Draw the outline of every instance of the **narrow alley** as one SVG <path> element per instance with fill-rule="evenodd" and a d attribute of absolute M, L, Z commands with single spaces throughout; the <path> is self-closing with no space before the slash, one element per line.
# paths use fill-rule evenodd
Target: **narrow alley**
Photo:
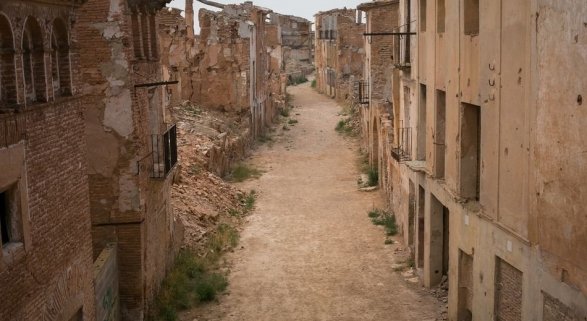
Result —
<path fill-rule="evenodd" d="M 226 257 L 231 267 L 228 292 L 215 303 L 202 306 L 184 315 L 182 320 L 298 320 L 422 320 L 435 320 L 439 307 L 438 301 L 415 285 L 409 285 L 399 272 L 394 272 L 394 245 L 384 245 L 384 233 L 370 222 L 366 212 L 375 206 L 384 206 L 380 193 L 365 193 L 357 190 L 358 166 L 358 144 L 352 139 L 346 139 L 334 130 L 341 108 L 335 101 L 318 94 L 306 84 L 288 88 L 288 92 L 294 96 L 292 113 L 299 123 L 280 137 L 274 137 L 275 143 L 270 145 L 265 144 L 255 152 L 251 160 L 252 165 L 266 171 L 261 178 L 240 183 L 239 187 L 244 190 L 255 189 L 259 194 L 256 209 L 245 225 L 238 250 Z"/>

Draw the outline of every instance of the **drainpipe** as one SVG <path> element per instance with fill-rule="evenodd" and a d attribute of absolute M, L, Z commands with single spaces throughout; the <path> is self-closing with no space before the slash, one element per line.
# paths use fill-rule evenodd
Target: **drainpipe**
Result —
<path fill-rule="evenodd" d="M 214 1 L 206 0 L 196 0 L 199 2 L 210 6 L 217 7 L 217 8 L 224 9 L 225 7 L 225 5 Z"/>

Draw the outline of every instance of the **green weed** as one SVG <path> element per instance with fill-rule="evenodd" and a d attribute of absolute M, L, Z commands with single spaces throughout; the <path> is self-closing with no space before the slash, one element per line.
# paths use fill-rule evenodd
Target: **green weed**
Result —
<path fill-rule="evenodd" d="M 262 175 L 262 171 L 252 167 L 250 167 L 244 164 L 239 164 L 233 168 L 229 176 L 229 180 L 233 181 L 234 182 L 242 182 L 249 179 L 254 178 L 258 178 Z"/>

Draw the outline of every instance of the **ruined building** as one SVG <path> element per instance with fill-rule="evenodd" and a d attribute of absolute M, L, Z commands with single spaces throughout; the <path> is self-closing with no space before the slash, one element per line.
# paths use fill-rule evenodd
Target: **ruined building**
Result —
<path fill-rule="evenodd" d="M 372 86 L 362 116 L 372 166 L 379 168 L 389 204 L 396 216 L 406 244 L 412 249 L 417 269 L 426 287 L 434 287 L 447 277 L 449 288 L 449 320 L 585 320 L 587 314 L 587 249 L 581 245 L 587 242 L 586 192 L 587 162 L 582 155 L 587 148 L 584 141 L 587 115 L 583 107 L 587 78 L 587 30 L 584 19 L 587 8 L 582 0 L 555 1 L 400 0 L 368 3 L 358 7 L 368 12 L 368 32 L 384 34 L 372 37 L 368 50 L 367 86 Z M 387 62 L 378 75 L 373 68 L 382 58 Z M 392 45 L 391 58 L 388 51 L 374 48 Z M 379 19 L 384 13 L 389 18 Z"/>
<path fill-rule="evenodd" d="M 0 307 L 0 320 L 95 320 L 91 230 L 87 177 L 86 144 L 84 133 L 84 111 L 89 102 L 81 95 L 78 40 L 79 36 L 75 23 L 79 6 L 85 1 L 45 0 L 41 1 L 1 0 L 0 5 L 0 233 L 2 244 L 0 254 L 0 288 L 2 292 Z"/>
<path fill-rule="evenodd" d="M 364 42 L 363 35 L 365 27 L 360 10 L 346 9 L 336 9 L 325 12 L 320 12 L 315 15 L 315 62 L 317 90 L 340 101 L 349 100 L 353 95 L 355 82 L 362 78 L 364 65 Z"/>
<path fill-rule="evenodd" d="M 176 130 L 168 111 L 164 108 L 168 89 L 175 85 L 163 75 L 158 45 L 156 12 L 166 4 L 166 0 L 131 0 L 117 1 L 89 0 L 81 7 L 76 23 L 79 29 L 80 80 L 88 101 L 85 120 L 88 149 L 88 173 L 94 259 L 113 243 L 117 250 L 119 281 L 120 312 L 123 320 L 139 320 L 143 319 L 175 254 L 174 232 L 176 228 L 173 218 L 170 197 L 170 189 L 177 159 Z"/>
<path fill-rule="evenodd" d="M 313 42 L 312 23 L 306 19 L 299 17 L 288 15 L 283 15 L 276 13 L 270 14 L 271 24 L 276 26 L 279 30 L 283 51 L 283 62 L 286 74 L 290 83 L 293 79 L 305 77 L 314 72 L 312 50 Z"/>
<path fill-rule="evenodd" d="M 277 114 L 277 108 L 284 103 L 285 92 L 281 92 L 282 77 L 281 72 L 282 59 L 280 38 L 274 33 L 273 37 L 267 36 L 270 23 L 266 22 L 270 10 L 255 6 L 250 1 L 239 5 L 225 5 L 220 12 L 201 9 L 198 15 L 201 29 L 196 69 L 192 73 L 193 100 L 204 107 L 236 112 L 251 112 L 251 132 L 254 137 L 260 135 Z"/>

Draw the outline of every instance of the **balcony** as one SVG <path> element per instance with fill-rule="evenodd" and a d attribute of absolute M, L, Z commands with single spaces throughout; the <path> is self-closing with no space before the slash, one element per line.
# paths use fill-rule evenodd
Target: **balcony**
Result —
<path fill-rule="evenodd" d="M 401 162 L 411 161 L 412 159 L 411 150 L 412 152 L 412 132 L 411 128 L 400 128 L 399 133 L 398 142 L 399 142 L 398 146 L 391 149 L 392 156 L 396 161 Z"/>
<path fill-rule="evenodd" d="M 404 26 L 398 27 L 393 33 L 393 63 L 396 68 L 406 71 L 411 69 L 411 43 L 412 39 L 411 37 L 417 34 L 413 32 L 408 32 L 409 24 Z"/>
<path fill-rule="evenodd" d="M 177 163 L 177 128 L 174 123 L 166 132 L 161 135 L 152 135 L 151 140 L 151 151 L 150 155 L 151 161 L 150 172 L 151 178 L 158 179 L 165 179 Z"/>
<path fill-rule="evenodd" d="M 357 95 L 356 96 L 359 104 L 364 105 L 368 105 L 369 103 L 369 83 L 366 81 L 358 81 L 355 83 Z"/>

